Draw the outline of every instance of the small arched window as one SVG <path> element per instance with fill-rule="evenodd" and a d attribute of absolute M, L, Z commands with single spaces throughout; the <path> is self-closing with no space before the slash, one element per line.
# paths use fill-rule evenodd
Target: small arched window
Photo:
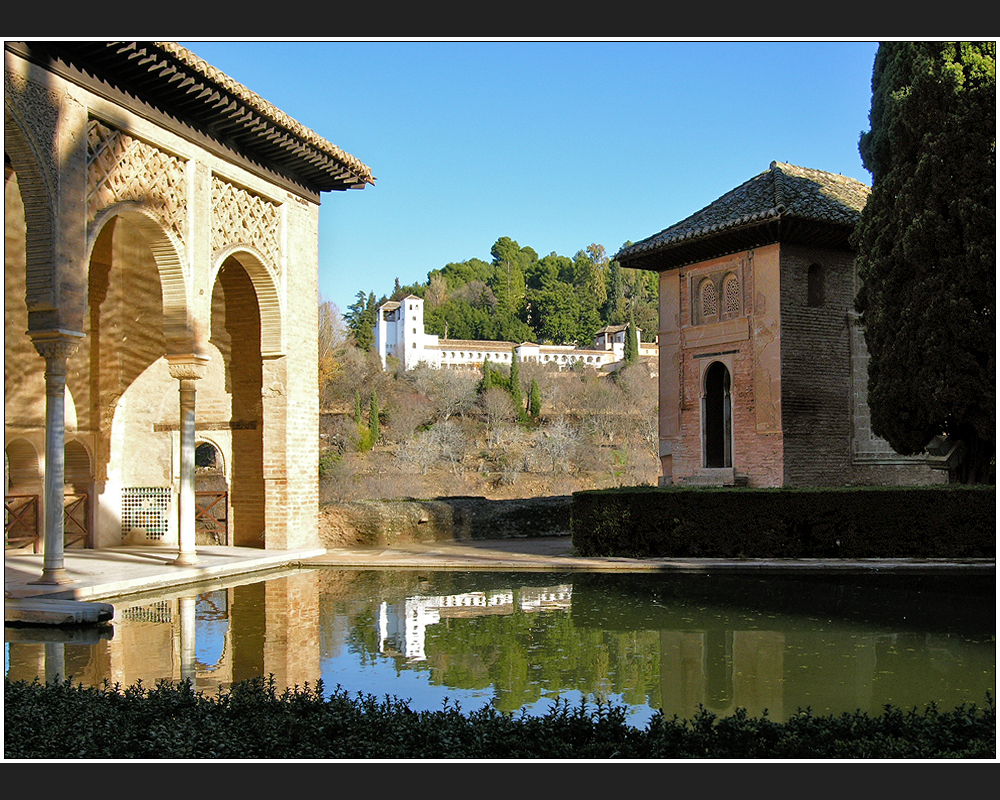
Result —
<path fill-rule="evenodd" d="M 718 306 L 715 285 L 711 279 L 705 279 L 700 286 L 700 306 L 702 320 L 716 316 L 718 312 Z"/>
<path fill-rule="evenodd" d="M 737 275 L 730 273 L 725 278 L 723 283 L 724 307 L 724 316 L 729 317 L 735 317 L 740 315 L 741 311 L 741 297 L 740 284 Z"/>

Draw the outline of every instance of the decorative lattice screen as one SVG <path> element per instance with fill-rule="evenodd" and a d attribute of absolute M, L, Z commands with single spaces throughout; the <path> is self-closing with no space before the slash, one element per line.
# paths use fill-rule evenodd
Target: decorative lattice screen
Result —
<path fill-rule="evenodd" d="M 123 541 L 133 529 L 143 529 L 147 540 L 161 540 L 168 531 L 168 515 L 172 493 L 171 487 L 125 487 L 122 492 L 121 527 Z"/>
<path fill-rule="evenodd" d="M 122 618 L 134 622 L 142 622 L 171 623 L 173 618 L 171 603 L 165 600 L 150 605 L 140 606 L 124 609 L 122 612 Z"/>

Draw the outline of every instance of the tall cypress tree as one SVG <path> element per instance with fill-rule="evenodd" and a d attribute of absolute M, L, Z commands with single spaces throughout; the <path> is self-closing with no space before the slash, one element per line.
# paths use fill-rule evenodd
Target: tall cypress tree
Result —
<path fill-rule="evenodd" d="M 376 390 L 373 388 L 370 401 L 369 415 L 369 419 L 368 423 L 372 446 L 378 441 L 380 434 L 379 408 Z"/>
<path fill-rule="evenodd" d="M 517 411 L 520 421 L 526 421 L 526 410 L 524 406 L 522 390 L 520 385 L 518 355 L 515 348 L 511 350 L 511 366 L 509 378 L 509 391 L 513 405 Z"/>
<path fill-rule="evenodd" d="M 631 365 L 637 362 L 639 353 L 638 338 L 634 317 L 634 313 L 630 317 L 626 332 L 623 357 L 625 365 Z"/>
<path fill-rule="evenodd" d="M 870 357 L 868 391 L 872 430 L 901 454 L 921 453 L 938 434 L 947 434 L 965 445 L 965 459 L 953 479 L 965 482 L 995 481 L 995 308 L 996 192 L 995 131 L 996 109 L 995 42 L 962 43 L 893 41 L 880 44 L 873 68 L 870 130 L 861 136 L 859 149 L 866 169 L 872 174 L 872 191 L 854 235 L 862 286 L 856 300 Z"/>
<path fill-rule="evenodd" d="M 540 390 L 536 379 L 532 377 L 529 399 L 529 413 L 532 418 L 537 420 L 540 415 L 541 403 Z"/>

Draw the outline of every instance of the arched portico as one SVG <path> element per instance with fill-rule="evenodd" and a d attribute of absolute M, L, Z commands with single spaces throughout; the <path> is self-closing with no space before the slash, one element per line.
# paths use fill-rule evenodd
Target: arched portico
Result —
<path fill-rule="evenodd" d="M 316 546 L 318 402 L 315 398 L 318 218 L 320 194 L 375 183 L 368 168 L 181 47 L 169 42 L 64 41 L 5 42 L 5 311 L 5 359 L 23 386 L 46 400 L 5 409 L 5 440 L 22 431 L 38 452 L 45 488 L 42 509 L 58 508 L 70 472 L 83 464 L 82 451 L 64 444 L 74 440 L 89 453 L 98 548 L 122 544 L 124 490 L 170 495 L 180 552 L 177 564 L 193 557 L 195 426 L 212 434 L 235 481 L 249 468 L 257 510 L 247 535 L 263 546 L 264 517 L 273 531 L 266 544 L 277 548 Z M 213 337 L 213 297 L 219 285 L 233 305 L 225 326 L 242 353 L 225 364 Z M 63 582 L 61 513 L 46 517 L 44 583 Z M 233 452 L 249 442 L 252 457 L 234 460 Z"/>
<path fill-rule="evenodd" d="M 283 335 L 283 318 L 274 270 L 254 248 L 234 246 L 220 253 L 212 287 L 210 341 L 215 379 L 207 382 L 208 404 L 221 409 L 229 435 L 228 442 L 230 525 L 229 535 L 234 544 L 255 547 L 267 546 L 268 521 L 280 518 L 286 475 L 285 441 L 286 415 Z"/>

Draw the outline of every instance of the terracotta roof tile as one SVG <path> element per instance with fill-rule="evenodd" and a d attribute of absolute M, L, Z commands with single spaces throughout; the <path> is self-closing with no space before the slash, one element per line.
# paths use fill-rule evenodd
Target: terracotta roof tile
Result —
<path fill-rule="evenodd" d="M 656 234 L 624 248 L 615 257 L 620 259 L 772 218 L 787 217 L 847 226 L 856 225 L 871 189 L 861 182 L 841 175 L 773 161 L 768 170 L 745 182 L 694 214 Z"/>

